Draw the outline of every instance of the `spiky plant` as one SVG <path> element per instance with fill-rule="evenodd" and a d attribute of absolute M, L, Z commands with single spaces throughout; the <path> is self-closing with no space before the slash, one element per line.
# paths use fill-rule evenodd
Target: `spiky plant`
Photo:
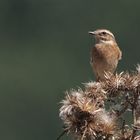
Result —
<path fill-rule="evenodd" d="M 105 73 L 106 80 L 99 82 L 90 82 L 84 84 L 85 88 L 76 90 L 71 90 L 67 92 L 64 100 L 61 101 L 62 105 L 60 109 L 60 117 L 64 123 L 64 132 L 69 134 L 70 132 L 76 139 L 81 140 L 140 140 L 139 129 L 140 131 L 140 66 L 139 64 L 135 72 L 131 73 L 127 73 L 123 72 L 119 74 Z M 128 115 L 132 122 L 128 122 L 127 115 Z"/>

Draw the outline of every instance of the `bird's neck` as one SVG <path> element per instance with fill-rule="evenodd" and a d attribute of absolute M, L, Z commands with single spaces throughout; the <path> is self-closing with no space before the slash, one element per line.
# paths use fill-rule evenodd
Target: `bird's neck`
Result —
<path fill-rule="evenodd" d="M 112 45 L 117 44 L 115 40 L 99 40 L 99 41 L 95 43 L 100 44 Z"/>

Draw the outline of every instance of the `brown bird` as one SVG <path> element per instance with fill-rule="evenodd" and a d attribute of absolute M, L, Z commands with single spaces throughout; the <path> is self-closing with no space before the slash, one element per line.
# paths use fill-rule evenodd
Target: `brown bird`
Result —
<path fill-rule="evenodd" d="M 109 30 L 103 29 L 99 29 L 97 30 L 92 32 L 91 30 L 89 33 L 89 34 L 94 35 L 95 39 L 95 44 L 93 48 L 92 46 L 91 53 L 91 62 L 90 62 L 97 81 L 101 81 L 105 79 L 105 72 L 109 72 L 114 73 L 117 67 L 118 62 L 121 58 L 122 57 L 122 53 L 117 44 L 114 36 Z"/>

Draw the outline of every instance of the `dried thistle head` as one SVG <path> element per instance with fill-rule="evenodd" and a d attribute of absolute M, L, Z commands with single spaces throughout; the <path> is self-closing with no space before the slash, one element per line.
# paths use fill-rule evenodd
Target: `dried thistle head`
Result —
<path fill-rule="evenodd" d="M 117 126 L 116 120 L 116 116 L 108 112 L 107 113 L 104 109 L 104 111 L 100 112 L 96 115 L 97 119 L 96 117 L 96 122 L 98 127 L 97 131 L 101 130 L 99 131 L 103 133 L 102 134 L 106 135 L 110 135 L 114 134 L 115 131 Z"/>
<path fill-rule="evenodd" d="M 129 109 L 131 113 L 135 104 L 135 115 L 137 123 L 135 126 L 139 127 L 140 118 L 139 111 L 140 102 L 138 101 L 140 97 L 140 64 L 137 68 L 137 72 L 133 73 L 124 72 L 119 74 L 105 73 L 105 80 L 101 82 L 89 82 L 85 84 L 85 90 L 77 89 L 79 90 L 72 90 L 66 93 L 66 98 L 62 101 L 62 105 L 60 109 L 60 118 L 63 120 L 65 128 L 67 132 L 71 133 L 75 136 L 81 140 L 94 140 L 98 139 L 115 140 L 132 140 L 133 133 L 133 129 L 126 127 L 127 125 L 123 127 L 118 123 L 119 117 L 123 117 L 123 114 Z M 107 104 L 111 100 L 116 102 L 112 104 Z M 107 105 L 111 105 L 108 108 Z"/>
<path fill-rule="evenodd" d="M 69 131 L 67 132 L 73 133 L 78 137 L 84 137 L 94 139 L 100 134 L 107 135 L 112 134 L 112 133 L 114 130 L 116 125 L 115 120 L 111 116 L 107 114 L 100 102 L 101 100 L 97 98 L 91 98 L 87 97 L 87 93 L 86 95 L 82 90 L 76 91 L 73 90 L 69 92 L 71 93 L 67 93 L 65 100 L 62 101 L 62 106 L 60 109 L 60 116 L 61 118 L 64 122 L 65 128 Z"/>
<path fill-rule="evenodd" d="M 85 84 L 85 89 L 86 95 L 92 98 L 100 98 L 105 99 L 106 97 L 106 92 L 102 87 L 101 83 L 97 82 L 91 82 L 93 81 L 86 83 Z"/>
<path fill-rule="evenodd" d="M 98 101 L 99 106 L 102 107 L 104 106 L 104 102 L 107 97 L 106 96 L 106 92 L 102 87 L 101 83 L 97 82 L 89 82 L 84 84 L 85 86 L 85 96 L 86 96 L 95 100 Z"/>
<path fill-rule="evenodd" d="M 118 96 L 120 90 L 124 85 L 124 80 L 125 80 L 122 75 L 123 75 L 123 72 L 119 74 L 116 73 L 115 75 L 112 73 L 106 73 L 105 76 L 105 81 L 102 82 L 102 85 L 105 90 L 108 94 L 108 95 L 112 96 L 116 96 L 117 95 Z"/>
<path fill-rule="evenodd" d="M 118 96 L 119 93 L 125 92 L 129 91 L 128 92 L 134 91 L 135 92 L 139 90 L 140 92 L 140 89 L 138 89 L 140 86 L 140 75 L 137 73 L 131 73 L 131 74 L 127 72 L 125 73 L 123 72 L 119 74 L 116 73 L 115 75 L 111 73 L 106 73 L 105 76 L 106 80 L 102 82 L 102 88 L 107 92 L 109 96 Z"/>
<path fill-rule="evenodd" d="M 137 89 L 139 85 L 140 77 L 139 77 L 136 75 L 130 75 L 129 78 L 126 78 L 125 83 L 125 89 L 129 91 L 134 91 L 134 93 Z"/>

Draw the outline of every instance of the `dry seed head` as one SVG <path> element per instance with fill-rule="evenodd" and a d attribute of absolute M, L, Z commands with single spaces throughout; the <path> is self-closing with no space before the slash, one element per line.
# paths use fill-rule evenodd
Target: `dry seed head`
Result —
<path fill-rule="evenodd" d="M 96 99 L 93 99 L 86 96 L 85 95 L 82 90 L 76 91 L 73 90 L 69 92 L 71 93 L 67 93 L 65 100 L 62 101 L 62 106 L 60 109 L 60 115 L 61 119 L 64 121 L 65 128 L 69 131 L 68 132 L 74 133 L 78 137 L 83 135 L 83 134 L 87 136 L 88 137 L 94 137 L 96 133 L 96 131 L 100 131 L 101 127 L 100 127 L 97 125 L 99 118 L 100 113 L 98 112 L 104 112 L 102 107 L 100 107 L 100 100 Z"/>
<path fill-rule="evenodd" d="M 100 113 L 96 114 L 97 116 L 97 120 L 96 120 L 98 124 L 99 129 L 98 127 L 99 130 L 100 128 L 100 132 L 101 130 L 103 134 L 113 134 L 115 132 L 117 124 L 116 126 L 116 117 L 111 115 L 107 112 L 105 111 L 101 111 L 103 112 L 98 112 Z"/>
<path fill-rule="evenodd" d="M 85 84 L 85 92 L 86 96 L 96 99 L 96 98 L 104 100 L 105 98 L 106 100 L 106 92 L 103 88 L 101 84 L 102 83 L 96 82 L 91 82 L 93 81 L 86 83 Z"/>
<path fill-rule="evenodd" d="M 123 72 L 119 74 L 116 73 L 115 75 L 111 73 L 106 73 L 105 76 L 106 80 L 102 83 L 103 87 L 104 89 L 105 87 L 105 89 L 108 93 L 109 94 L 113 95 L 111 96 L 116 96 L 117 93 L 118 95 L 118 91 L 124 86 L 124 82 L 125 80 L 122 75 L 123 75 Z"/>
<path fill-rule="evenodd" d="M 68 131 L 68 132 L 72 133 L 79 138 L 83 140 L 96 140 L 97 138 L 101 139 L 105 139 L 109 134 L 109 140 L 129 140 L 130 137 L 132 133 L 132 129 L 128 129 L 124 128 L 125 130 L 124 134 L 122 134 L 121 126 L 117 126 L 117 117 L 111 115 L 109 114 L 112 114 L 105 110 L 105 106 L 104 104 L 106 103 L 107 99 L 121 99 L 120 97 L 125 97 L 129 96 L 129 99 L 133 98 L 135 94 L 139 96 L 140 92 L 140 65 L 138 65 L 136 73 L 122 73 L 118 74 L 106 73 L 105 77 L 106 79 L 105 81 L 101 82 L 90 82 L 85 84 L 85 89 L 83 90 L 80 89 L 76 91 L 77 90 L 72 90 L 69 92 L 67 92 L 65 99 L 60 103 L 62 103 L 62 107 L 60 109 L 60 116 L 64 123 L 65 127 Z M 117 110 L 120 111 L 124 111 L 122 114 L 126 111 L 124 106 L 121 104 L 119 109 Z M 136 118 L 139 125 L 139 110 L 136 110 Z M 114 109 L 112 105 L 110 109 Z M 122 95 L 124 96 L 119 96 Z M 111 98 L 110 97 L 111 94 Z"/>

